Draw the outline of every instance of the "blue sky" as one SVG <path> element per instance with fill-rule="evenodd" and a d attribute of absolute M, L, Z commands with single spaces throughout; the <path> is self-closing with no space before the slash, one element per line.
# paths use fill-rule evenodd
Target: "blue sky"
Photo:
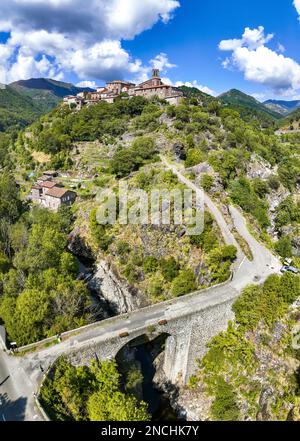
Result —
<path fill-rule="evenodd" d="M 16 79 L 44 76 L 80 83 L 86 81 L 99 85 L 107 80 L 119 77 L 137 81 L 147 78 L 153 66 L 161 67 L 163 79 L 173 84 L 192 83 L 204 90 L 216 94 L 221 93 L 231 88 L 238 88 L 263 100 L 269 97 L 283 99 L 300 98 L 300 53 L 299 48 L 300 26 L 300 0 L 258 0 L 246 1 L 230 0 L 216 2 L 200 0 L 111 0 L 108 8 L 106 0 L 89 0 L 90 8 L 86 9 L 86 0 L 34 0 L 23 0 L 22 5 L 16 0 L 4 1 L 0 5 L 0 17 L 7 17 L 4 21 L 0 18 L 0 81 L 7 83 Z"/>

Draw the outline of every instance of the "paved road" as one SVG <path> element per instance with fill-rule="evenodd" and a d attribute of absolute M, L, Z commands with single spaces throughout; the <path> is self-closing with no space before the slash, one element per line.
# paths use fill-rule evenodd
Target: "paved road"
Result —
<path fill-rule="evenodd" d="M 139 310 L 126 315 L 119 316 L 85 328 L 78 334 L 57 345 L 49 347 L 38 352 L 29 354 L 21 358 L 8 356 L 0 351 L 0 375 L 3 380 L 9 376 L 5 383 L 0 386 L 0 393 L 4 395 L 6 401 L 0 407 L 0 418 L 12 419 L 37 420 L 42 418 L 35 406 L 33 394 L 37 389 L 43 375 L 41 369 L 46 370 L 52 362 L 55 357 L 88 347 L 94 343 L 104 342 L 116 337 L 122 332 L 126 331 L 130 333 L 138 329 L 144 329 L 164 319 L 169 320 L 196 312 L 208 307 L 226 302 L 239 295 L 241 289 L 250 283 L 261 283 L 271 274 L 280 270 L 280 262 L 275 256 L 255 239 L 248 231 L 245 220 L 240 211 L 231 206 L 230 211 L 234 225 L 239 233 L 248 243 L 255 258 L 251 263 L 242 253 L 221 212 L 211 199 L 205 194 L 205 203 L 214 216 L 221 229 L 226 243 L 236 245 L 239 251 L 238 261 L 234 273 L 233 279 L 226 285 L 213 288 Z M 165 166 L 173 171 L 184 184 L 196 191 L 201 191 L 175 167 L 162 158 Z"/>
<path fill-rule="evenodd" d="M 179 167 L 169 163 L 169 162 L 165 157 L 161 155 L 161 159 L 164 165 L 176 175 L 180 181 L 195 192 L 199 194 L 199 196 L 204 198 L 204 203 L 215 219 L 218 225 L 223 236 L 224 240 L 227 245 L 235 245 L 239 252 L 239 258 L 243 257 L 239 246 L 236 240 L 224 218 L 222 213 L 210 197 L 201 189 L 194 183 L 189 180 L 186 176 L 184 176 Z"/>
<path fill-rule="evenodd" d="M 4 351 L 0 351 L 0 421 L 38 421 L 43 419 L 35 405 L 35 401 L 33 395 L 36 386 L 31 382 L 30 378 L 25 371 L 22 360 L 14 357 L 9 357 Z"/>

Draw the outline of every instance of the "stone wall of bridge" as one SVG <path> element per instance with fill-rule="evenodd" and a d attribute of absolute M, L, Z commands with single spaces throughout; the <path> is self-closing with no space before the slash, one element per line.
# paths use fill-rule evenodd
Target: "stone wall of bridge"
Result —
<path fill-rule="evenodd" d="M 202 358 L 205 354 L 207 350 L 207 343 L 221 331 L 226 330 L 229 321 L 235 317 L 232 311 L 233 298 L 223 303 L 183 316 L 174 319 L 170 319 L 167 323 L 161 326 L 149 327 L 144 327 L 130 333 L 130 335 L 123 338 L 118 337 L 99 343 L 91 343 L 83 349 L 73 352 L 68 355 L 69 360 L 75 365 L 88 365 L 92 359 L 104 360 L 113 359 L 124 346 L 143 335 L 150 341 L 162 334 L 170 335 L 166 341 L 165 350 L 164 371 L 169 381 L 174 384 L 186 384 L 191 376 L 197 371 L 197 360 Z"/>

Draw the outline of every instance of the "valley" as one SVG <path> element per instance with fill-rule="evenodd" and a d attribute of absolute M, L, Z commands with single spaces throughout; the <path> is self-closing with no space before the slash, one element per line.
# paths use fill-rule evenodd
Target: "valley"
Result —
<path fill-rule="evenodd" d="M 299 140 L 296 132 L 274 134 L 281 116 L 251 101 L 248 108 L 243 100 L 216 99 L 185 87 L 183 91 L 186 96 L 177 107 L 157 98 L 117 99 L 112 105 L 104 102 L 76 111 L 59 104 L 52 111 L 37 119 L 15 136 L 10 130 L 0 136 L 0 212 L 1 218 L 0 251 L 0 317 L 6 329 L 8 344 L 15 341 L 19 348 L 48 338 L 51 345 L 40 352 L 25 355 L 26 371 L 34 387 L 50 359 L 73 345 L 83 347 L 91 340 L 118 338 L 126 332 L 121 347 L 133 339 L 136 328 L 144 325 L 148 317 L 148 334 L 156 323 L 166 319 L 162 302 L 169 302 L 176 314 L 186 309 L 196 311 L 201 303 L 217 302 L 236 290 L 241 296 L 232 300 L 234 316 L 230 310 L 222 327 L 211 334 L 203 347 L 201 338 L 194 337 L 193 345 L 203 356 L 185 382 L 177 375 L 172 388 L 163 374 L 164 342 L 157 355 L 149 337 L 134 354 L 126 352 L 119 364 L 137 366 L 131 373 L 107 361 L 83 366 L 62 358 L 42 388 L 41 399 L 53 418 L 58 420 L 137 419 L 146 420 L 156 416 L 153 401 L 153 383 L 170 403 L 170 418 L 207 419 L 239 419 L 298 418 L 297 372 L 299 354 L 287 343 L 289 332 L 298 320 L 299 275 L 279 274 L 286 257 L 300 270 L 299 218 Z M 116 222 L 100 224 L 96 215 L 106 204 L 100 193 L 108 189 L 116 195 L 120 184 L 126 184 L 130 190 L 142 190 L 145 199 L 153 189 L 175 191 L 205 189 L 204 231 L 199 235 L 187 235 L 188 223 L 159 225 L 143 223 L 123 224 L 118 208 Z M 28 199 L 32 186 L 48 170 L 56 171 L 55 183 L 77 193 L 76 201 L 70 208 L 62 206 L 56 213 L 34 205 Z M 98 413 L 97 406 L 107 399 L 107 384 L 112 384 L 114 392 L 111 405 L 106 415 Z M 91 329 L 85 336 L 75 335 L 60 343 L 59 336 L 85 326 Z M 86 395 L 71 382 L 79 377 L 88 390 Z M 274 363 L 278 366 L 278 380 L 268 373 Z M 30 402 L 30 416 L 38 415 L 35 404 Z M 96 329 L 108 329 L 99 339 Z M 13 357 L 15 365 L 21 364 L 22 357 Z M 64 393 L 59 386 L 67 382 Z M 229 377 L 231 386 L 226 386 Z"/>

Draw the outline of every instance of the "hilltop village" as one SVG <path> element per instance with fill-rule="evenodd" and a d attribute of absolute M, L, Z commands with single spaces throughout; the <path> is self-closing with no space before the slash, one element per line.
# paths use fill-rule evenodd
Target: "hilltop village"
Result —
<path fill-rule="evenodd" d="M 75 108 L 79 111 L 84 105 L 88 106 L 96 104 L 100 101 L 105 101 L 112 104 L 119 96 L 127 97 L 140 96 L 147 98 L 157 96 L 162 99 L 166 100 L 169 104 L 178 105 L 184 94 L 179 89 L 163 83 L 160 77 L 160 73 L 158 69 L 153 69 L 152 74 L 152 78 L 140 84 L 136 85 L 136 84 L 120 80 L 117 80 L 107 83 L 105 87 L 98 87 L 96 91 L 92 92 L 86 92 L 88 91 L 81 92 L 75 96 L 69 95 L 64 98 L 64 104 L 69 106 L 71 108 Z"/>

